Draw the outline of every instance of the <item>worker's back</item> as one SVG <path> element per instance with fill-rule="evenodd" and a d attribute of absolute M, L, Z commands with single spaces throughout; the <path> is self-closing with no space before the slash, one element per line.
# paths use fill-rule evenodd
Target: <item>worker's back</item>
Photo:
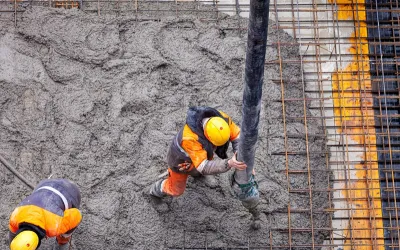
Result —
<path fill-rule="evenodd" d="M 79 189 L 76 184 L 66 179 L 47 179 L 40 182 L 35 188 L 32 194 L 25 198 L 18 206 L 35 205 L 45 209 L 58 215 L 62 216 L 65 209 L 71 208 L 79 208 L 81 199 Z M 69 207 L 66 208 L 62 199 L 54 190 L 60 192 L 65 198 Z"/>

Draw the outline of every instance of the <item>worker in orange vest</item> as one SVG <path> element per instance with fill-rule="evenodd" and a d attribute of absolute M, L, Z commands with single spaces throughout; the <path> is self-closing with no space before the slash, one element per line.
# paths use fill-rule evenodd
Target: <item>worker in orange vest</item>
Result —
<path fill-rule="evenodd" d="M 56 237 L 56 243 L 53 249 L 61 250 L 68 249 L 68 243 L 71 238 L 72 232 L 77 228 L 81 221 L 82 217 L 81 213 L 79 209 L 81 198 L 79 189 L 77 185 L 66 179 L 47 179 L 40 182 L 34 190 L 32 194 L 25 198 L 12 213 L 10 217 L 9 226 L 10 234 L 9 232 L 10 250 L 35 250 L 40 246 L 41 240 L 45 237 Z"/>
<path fill-rule="evenodd" d="M 178 196 L 184 193 L 188 176 L 213 175 L 226 172 L 231 169 L 243 170 L 247 167 L 245 163 L 236 160 L 236 152 L 238 148 L 240 129 L 231 119 L 227 114 L 210 107 L 190 107 L 187 113 L 186 123 L 173 139 L 167 155 L 168 171 L 168 178 L 165 180 L 160 180 L 153 184 L 149 191 L 151 195 L 161 198 L 165 196 Z M 235 155 L 231 159 L 227 159 L 227 152 L 230 141 Z M 214 159 L 214 153 L 220 158 L 221 159 Z"/>

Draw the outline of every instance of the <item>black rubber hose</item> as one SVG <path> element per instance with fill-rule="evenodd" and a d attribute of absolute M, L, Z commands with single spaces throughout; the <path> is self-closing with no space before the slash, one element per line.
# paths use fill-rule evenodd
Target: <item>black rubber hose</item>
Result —
<path fill-rule="evenodd" d="M 5 159 L 1 154 L 0 156 L 0 162 L 8 169 L 17 177 L 29 187 L 33 190 L 34 189 L 34 185 L 33 185 L 27 180 L 18 172 L 17 171 L 9 162 L 5 160 Z"/>
<path fill-rule="evenodd" d="M 250 0 L 250 9 L 248 31 L 247 52 L 246 57 L 245 72 L 242 113 L 242 119 L 238 155 L 238 159 L 245 162 L 248 166 L 246 171 L 235 171 L 235 179 L 238 183 L 243 184 L 248 183 L 252 174 L 254 165 L 255 147 L 257 141 L 259 120 L 261 106 L 262 88 L 264 76 L 264 69 L 266 48 L 268 27 L 269 11 L 269 0 Z"/>

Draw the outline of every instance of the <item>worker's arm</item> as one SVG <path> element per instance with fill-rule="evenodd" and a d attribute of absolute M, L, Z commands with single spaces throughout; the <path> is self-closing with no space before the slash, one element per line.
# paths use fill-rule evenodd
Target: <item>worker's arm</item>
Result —
<path fill-rule="evenodd" d="M 43 215 L 44 211 L 43 209 L 37 206 L 33 205 L 26 205 L 24 206 L 16 207 L 10 217 L 9 226 L 9 230 L 14 234 L 23 227 L 36 227 L 35 231 L 41 231 L 45 232 L 45 226 L 46 226 L 45 219 Z M 43 238 L 45 236 L 44 232 Z"/>
<path fill-rule="evenodd" d="M 232 145 L 233 152 L 236 153 L 238 151 L 239 141 L 239 135 L 235 140 L 231 141 Z"/>
<path fill-rule="evenodd" d="M 219 159 L 215 159 L 213 160 L 207 160 L 203 161 L 197 169 L 202 175 L 213 175 L 226 172 L 231 169 L 228 163 L 228 159 L 223 159 L 225 160 Z"/>
<path fill-rule="evenodd" d="M 198 168 L 201 163 L 205 160 L 207 160 L 207 153 L 200 142 L 198 142 L 195 138 L 187 137 L 183 137 L 183 139 L 181 145 L 182 147 L 188 155 L 191 160 L 192 164 L 195 168 Z"/>
<path fill-rule="evenodd" d="M 212 160 L 207 160 L 207 154 L 206 150 L 204 150 L 202 146 L 197 140 L 188 138 L 184 138 L 182 142 L 182 147 L 187 153 L 191 159 L 193 165 L 197 171 L 204 175 L 208 175 L 222 173 L 228 171 L 230 168 L 227 160 L 216 159 Z"/>
<path fill-rule="evenodd" d="M 234 168 L 239 170 L 243 170 L 247 167 L 245 163 L 236 161 L 236 155 L 233 156 L 232 159 L 224 159 L 226 160 L 219 159 L 215 159 L 209 160 L 207 157 L 207 153 L 200 142 L 191 136 L 186 136 L 184 133 L 182 140 L 182 147 L 189 156 L 191 160 L 193 165 L 197 171 L 204 175 L 212 175 L 227 172 L 229 169 Z M 234 130 L 237 131 L 233 133 L 236 136 L 232 136 L 232 131 L 231 132 L 231 137 L 235 138 L 239 136 L 240 130 Z M 234 123 L 234 126 L 238 127 Z M 187 167 L 186 170 L 190 170 Z"/>
<path fill-rule="evenodd" d="M 228 159 L 221 160 L 223 159 L 207 160 L 203 161 L 197 169 L 201 174 L 206 175 L 213 175 L 226 172 L 232 168 L 239 169 L 237 170 L 242 170 L 246 169 L 247 165 L 243 162 L 240 162 L 236 160 L 236 154 L 234 154 L 232 158 L 228 160 Z"/>
<path fill-rule="evenodd" d="M 59 235 L 68 234 L 72 232 L 75 228 L 77 228 L 80 223 L 82 219 L 82 216 L 79 210 L 75 208 L 71 208 L 64 211 L 64 215 L 62 219 L 62 221 L 58 229 L 57 235 L 58 234 Z"/>

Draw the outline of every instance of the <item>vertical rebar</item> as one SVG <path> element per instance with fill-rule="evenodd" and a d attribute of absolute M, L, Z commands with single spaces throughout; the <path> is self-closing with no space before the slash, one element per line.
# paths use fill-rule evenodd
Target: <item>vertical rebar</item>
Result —
<path fill-rule="evenodd" d="M 17 24 L 17 0 L 14 0 L 14 25 L 16 28 Z"/>
<path fill-rule="evenodd" d="M 284 141 L 284 146 L 286 177 L 287 191 L 289 194 L 290 190 L 290 177 L 289 173 L 288 144 L 287 128 L 286 113 L 285 92 L 285 88 L 283 78 L 283 60 L 281 54 L 281 49 L 280 36 L 278 33 L 277 42 L 277 46 L 279 65 L 279 72 L 281 91 L 282 114 L 283 129 Z M 292 236 L 290 212 L 290 200 L 289 198 L 288 205 L 288 241 L 289 249 L 292 249 Z M 280 19 L 278 17 L 278 13 L 276 13 L 276 20 Z M 276 24 L 276 28 L 278 29 L 278 23 L 279 23 L 277 20 Z M 277 0 L 275 0 L 275 5 L 276 3 Z"/>
<path fill-rule="evenodd" d="M 135 0 L 135 11 L 136 21 L 138 21 L 138 0 Z"/>
<path fill-rule="evenodd" d="M 330 155 L 329 154 L 327 142 L 328 138 L 327 127 L 327 122 L 325 118 L 323 118 L 326 113 L 329 109 L 325 110 L 324 86 L 323 84 L 324 80 L 322 76 L 323 72 L 324 72 L 321 63 L 323 62 L 318 62 L 318 79 L 321 81 L 318 81 L 318 88 L 320 111 L 319 115 L 321 116 L 321 123 L 323 127 L 323 132 L 325 140 L 324 147 L 325 154 L 325 158 L 326 170 L 328 171 L 327 178 L 327 188 L 330 190 L 332 185 L 333 187 L 333 182 L 331 182 L 331 177 L 332 171 L 330 171 L 329 160 Z M 333 230 L 330 230 L 329 235 L 329 245 L 332 245 L 334 243 L 333 224 L 333 217 L 334 219 L 333 213 L 328 213 L 329 223 L 329 227 Z M 328 191 L 328 210 L 331 210 L 333 208 L 332 203 L 332 191 Z M 326 14 L 326 19 L 329 20 L 328 16 L 329 16 L 328 6 L 325 6 Z M 332 50 L 330 54 L 330 58 L 332 56 L 333 50 Z M 330 44 L 326 44 L 330 50 Z"/>
<path fill-rule="evenodd" d="M 389 118 L 389 114 L 387 106 L 388 102 L 387 101 L 386 82 L 385 77 L 385 70 L 383 66 L 384 64 L 382 44 L 381 31 L 379 12 L 378 1 L 375 1 L 375 6 L 378 37 L 380 56 L 380 67 L 382 79 L 384 99 L 385 107 L 384 106 L 385 111 L 386 125 L 385 129 L 382 129 L 382 132 L 386 130 L 387 136 L 389 154 L 390 166 L 392 166 L 391 171 L 392 169 L 391 176 L 391 183 L 393 195 L 394 210 L 396 222 L 395 228 L 391 227 L 390 230 L 396 229 L 397 233 L 397 246 L 400 247 L 400 243 L 399 239 L 400 233 L 399 222 L 398 211 L 395 186 L 396 187 L 394 171 L 393 170 L 393 159 L 391 143 L 391 137 L 389 123 L 390 125 Z M 385 164 L 387 160 L 385 159 Z M 385 158 L 386 158 L 386 153 L 385 154 Z M 382 110 L 381 113 L 382 115 Z"/>
<path fill-rule="evenodd" d="M 308 129 L 307 110 L 305 91 L 304 73 L 303 68 L 303 57 L 301 53 L 300 54 L 300 67 L 302 87 L 303 101 L 303 107 L 304 129 L 305 133 L 306 153 L 307 174 L 308 180 L 308 192 L 309 196 L 310 214 L 311 233 L 311 237 L 312 249 L 314 249 L 315 245 L 315 241 L 314 237 L 315 233 L 314 231 L 313 208 L 312 189 L 311 176 L 310 155 L 309 150 Z M 299 34 L 298 41 L 301 47 L 302 43 L 301 29 L 299 29 Z M 298 14 L 298 25 L 300 28 L 300 20 L 299 11 Z M 299 0 L 296 1 L 297 5 L 298 10 L 299 8 Z M 315 17 L 314 19 L 314 26 L 315 24 Z"/>
<path fill-rule="evenodd" d="M 355 23 L 354 30 L 355 37 L 358 42 L 355 44 L 356 48 L 356 68 L 360 73 L 357 74 L 357 79 L 359 83 L 360 108 L 362 116 L 361 117 L 361 123 L 363 134 L 363 144 L 364 153 L 363 151 L 365 162 L 370 161 L 368 154 L 371 148 L 370 141 L 366 137 L 366 135 L 369 136 L 369 122 L 364 120 L 364 115 L 368 115 L 368 108 L 364 103 L 363 98 L 367 98 L 367 95 L 365 93 L 365 83 L 366 79 L 365 77 L 364 60 L 362 46 L 362 42 L 361 31 L 362 27 L 359 15 L 360 14 L 359 5 L 358 1 L 355 2 L 352 0 L 352 5 L 355 6 L 355 12 L 353 9 L 353 19 Z M 371 188 L 370 177 L 372 174 L 369 168 L 367 163 L 366 169 L 366 173 L 365 177 L 366 185 L 367 192 L 366 193 L 367 205 L 369 206 L 368 215 L 369 217 L 368 226 L 370 230 L 370 239 L 374 248 L 378 248 L 376 237 L 376 228 L 374 208 L 374 202 L 371 198 Z M 368 140 L 368 145 L 365 144 Z M 357 54 L 359 50 L 360 54 Z M 370 212 L 372 207 L 372 213 Z"/>
<path fill-rule="evenodd" d="M 240 13 L 241 13 L 239 0 L 235 0 L 236 16 L 236 17 L 238 21 L 238 34 L 240 38 L 241 36 L 241 20 Z"/>
<path fill-rule="evenodd" d="M 179 17 L 178 12 L 178 4 L 177 0 L 174 0 L 175 4 L 176 17 L 178 18 Z"/>
<path fill-rule="evenodd" d="M 353 230 L 352 226 L 353 222 L 353 213 L 352 199 L 350 185 L 350 174 L 349 168 L 350 168 L 348 159 L 346 160 L 348 150 L 347 137 L 343 132 L 339 133 L 339 141 L 342 149 L 341 154 L 341 165 L 343 166 L 343 170 L 345 191 L 345 201 L 346 209 L 348 217 L 349 224 L 348 226 L 349 230 L 348 231 L 349 237 L 346 235 L 342 235 L 343 243 L 344 245 L 346 242 L 346 240 L 350 238 L 350 245 L 353 241 Z M 341 42 L 340 28 L 339 21 L 339 6 L 336 0 L 334 0 L 332 5 L 333 19 L 334 37 L 335 57 L 336 55 L 335 64 L 337 71 L 338 75 L 337 79 L 338 83 L 338 93 L 339 100 L 343 95 L 343 88 L 340 87 L 342 81 L 343 83 L 344 63 L 342 49 L 343 42 Z M 339 120 L 340 124 L 336 129 L 340 129 L 342 131 L 347 131 L 346 128 L 346 123 L 343 121 L 344 111 L 343 109 L 339 107 L 339 117 L 334 116 Z"/>

